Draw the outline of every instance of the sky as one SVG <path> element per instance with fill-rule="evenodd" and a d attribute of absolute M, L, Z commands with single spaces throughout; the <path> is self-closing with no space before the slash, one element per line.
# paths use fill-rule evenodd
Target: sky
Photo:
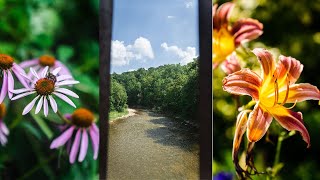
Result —
<path fill-rule="evenodd" d="M 116 0 L 114 3 L 113 26 L 111 56 L 111 72 L 119 73 L 136 70 L 142 68 L 157 67 L 166 64 L 186 64 L 199 55 L 198 41 L 198 6 L 196 0 Z"/>

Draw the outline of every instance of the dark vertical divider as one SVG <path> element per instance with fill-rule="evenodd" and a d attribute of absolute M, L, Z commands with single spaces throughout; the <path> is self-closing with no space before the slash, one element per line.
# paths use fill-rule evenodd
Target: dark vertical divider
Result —
<path fill-rule="evenodd" d="M 212 0 L 198 0 L 199 7 L 198 11 L 199 17 L 199 40 L 200 60 L 199 62 L 200 92 L 198 116 L 200 123 L 200 179 L 212 179 L 212 115 L 212 53 Z"/>
<path fill-rule="evenodd" d="M 108 117 L 109 105 L 110 83 L 110 68 L 111 44 L 112 24 L 113 4 L 113 0 L 100 0 L 99 26 L 99 34 L 100 50 L 99 61 L 100 65 L 99 70 L 100 80 L 99 87 L 100 85 L 99 95 L 99 99 L 100 135 L 99 160 L 99 179 L 106 179 L 107 171 L 107 150 L 108 136 L 107 138 L 108 132 Z"/>

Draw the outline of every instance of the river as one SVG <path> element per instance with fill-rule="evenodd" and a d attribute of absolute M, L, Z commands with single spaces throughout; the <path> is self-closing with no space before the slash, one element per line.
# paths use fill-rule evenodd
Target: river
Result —
<path fill-rule="evenodd" d="M 159 114 L 146 110 L 139 110 L 135 116 L 117 120 L 111 123 L 109 127 L 109 133 L 107 175 L 108 179 L 117 180 L 125 179 L 126 180 L 181 179 L 199 179 L 199 156 L 198 133 L 194 127 L 179 120 L 169 118 Z"/>

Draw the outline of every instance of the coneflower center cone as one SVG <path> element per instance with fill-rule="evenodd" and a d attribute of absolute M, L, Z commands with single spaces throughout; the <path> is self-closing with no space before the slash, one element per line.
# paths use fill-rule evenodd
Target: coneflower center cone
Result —
<path fill-rule="evenodd" d="M 83 128 L 89 127 L 91 126 L 94 120 L 94 117 L 92 112 L 84 108 L 80 108 L 76 110 L 75 110 L 73 114 L 72 115 L 72 123 L 77 126 L 80 127 L 85 127 Z"/>
<path fill-rule="evenodd" d="M 5 116 L 6 112 L 6 109 L 5 104 L 1 103 L 0 106 L 0 119 L 1 119 Z"/>
<path fill-rule="evenodd" d="M 55 60 L 55 57 L 48 55 L 44 55 L 40 57 L 39 58 L 39 63 L 43 66 L 47 66 L 51 67 L 54 66 L 56 58 Z"/>
<path fill-rule="evenodd" d="M 11 68 L 13 65 L 14 60 L 11 56 L 4 54 L 0 54 L 0 67 L 2 70 L 6 70 Z"/>
<path fill-rule="evenodd" d="M 50 79 L 46 78 L 42 78 L 38 80 L 35 85 L 35 89 L 38 94 L 43 96 L 50 95 L 53 91 L 54 93 L 55 82 Z"/>

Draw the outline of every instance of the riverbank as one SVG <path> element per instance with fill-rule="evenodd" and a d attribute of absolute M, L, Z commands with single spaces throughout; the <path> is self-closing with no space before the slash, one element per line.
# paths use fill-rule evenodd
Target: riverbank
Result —
<path fill-rule="evenodd" d="M 129 108 L 127 109 L 123 112 L 110 112 L 109 115 L 109 122 L 112 122 L 119 119 L 127 118 L 133 116 L 137 114 L 137 110 Z"/>

